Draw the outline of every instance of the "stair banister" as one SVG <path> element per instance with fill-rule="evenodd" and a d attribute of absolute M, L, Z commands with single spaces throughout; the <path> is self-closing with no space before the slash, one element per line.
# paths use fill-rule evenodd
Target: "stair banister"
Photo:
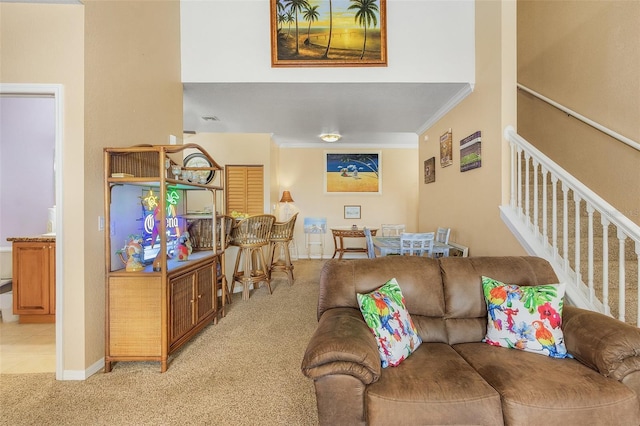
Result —
<path fill-rule="evenodd" d="M 618 301 L 618 318 L 625 321 L 625 308 L 631 297 L 636 305 L 640 299 L 640 227 L 517 134 L 512 126 L 508 126 L 503 133 L 510 144 L 511 154 L 510 200 L 508 204 L 501 206 L 502 217 L 523 244 L 529 253 L 539 255 L 550 260 L 563 278 L 572 281 L 573 288 L 568 291 L 568 296 L 578 302 L 577 305 L 610 314 L 609 285 L 608 227 L 615 226 L 618 243 Z M 593 215 L 596 211 L 600 214 L 603 234 L 602 251 L 602 300 L 597 299 L 594 286 L 594 242 Z M 635 253 L 637 260 L 638 276 L 635 282 L 639 289 L 631 295 L 624 291 L 629 278 L 625 261 L 625 242 L 628 237 L 635 245 Z M 568 196 L 570 190 L 573 194 L 575 209 L 574 226 L 573 230 L 575 238 L 573 269 L 569 259 Z M 587 228 L 587 246 L 586 285 L 583 281 L 584 268 L 581 272 L 580 234 L 583 226 Z M 557 189 L 559 183 L 563 194 L 562 213 L 562 256 L 558 247 L 558 216 Z M 548 241 L 547 180 L 547 173 L 550 174 L 552 185 L 551 241 Z M 542 173 L 542 234 L 538 220 L 538 208 L 539 188 L 538 173 Z M 580 207 L 583 201 L 587 212 L 586 225 L 580 222 Z M 533 166 L 533 194 L 530 193 L 530 162 Z M 640 309 L 637 310 L 636 325 L 640 325 Z M 533 197 L 533 214 L 530 203 L 530 197 Z M 523 169 L 526 174 L 523 182 Z"/>

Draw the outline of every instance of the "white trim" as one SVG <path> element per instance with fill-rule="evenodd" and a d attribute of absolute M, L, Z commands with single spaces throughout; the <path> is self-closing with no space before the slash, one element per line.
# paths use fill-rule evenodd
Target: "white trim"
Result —
<path fill-rule="evenodd" d="M 63 166 L 63 125 L 64 121 L 63 114 L 64 110 L 63 85 L 59 84 L 22 84 L 0 83 L 0 94 L 53 96 L 55 100 L 55 175 L 56 179 L 55 188 L 55 200 L 58 220 L 56 220 L 56 235 L 59 242 L 63 235 L 62 219 L 64 215 L 62 174 Z M 56 320 L 55 324 L 56 336 L 56 380 L 64 380 L 63 373 L 64 363 L 63 308 L 63 290 L 64 286 L 63 277 L 63 258 L 64 254 L 62 244 L 56 244 Z"/>
<path fill-rule="evenodd" d="M 97 361 L 88 368 L 84 370 L 67 370 L 63 371 L 61 380 L 85 380 L 94 374 L 100 371 L 104 368 L 105 362 L 103 357 Z"/>
<path fill-rule="evenodd" d="M 365 146 L 368 149 L 416 149 L 418 148 L 417 137 L 415 143 L 386 144 L 367 143 L 369 144 L 355 143 L 344 143 L 340 142 L 335 144 L 321 143 L 290 142 L 283 142 L 278 144 L 279 148 L 321 148 L 325 149 L 329 148 L 342 149 L 364 149 Z"/>
<path fill-rule="evenodd" d="M 454 96 L 434 114 L 430 118 L 430 119 L 421 126 L 416 132 L 418 135 L 425 132 L 469 95 L 473 92 L 474 85 L 467 83 L 461 88 L 455 96 Z"/>

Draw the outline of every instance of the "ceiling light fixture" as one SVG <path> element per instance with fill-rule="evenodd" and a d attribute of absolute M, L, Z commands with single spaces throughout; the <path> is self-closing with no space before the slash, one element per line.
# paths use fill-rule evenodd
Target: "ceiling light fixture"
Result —
<path fill-rule="evenodd" d="M 328 142 L 331 143 L 336 142 L 341 139 L 342 136 L 338 133 L 328 133 L 324 134 L 321 134 L 320 137 L 324 142 Z"/>

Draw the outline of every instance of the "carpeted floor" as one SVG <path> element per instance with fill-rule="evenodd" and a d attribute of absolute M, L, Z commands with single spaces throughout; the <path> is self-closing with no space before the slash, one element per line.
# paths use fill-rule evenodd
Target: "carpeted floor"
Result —
<path fill-rule="evenodd" d="M 238 292 L 224 317 L 215 325 L 210 325 L 173 356 L 167 372 L 161 374 L 159 362 L 122 362 L 115 364 L 112 373 L 97 373 L 85 381 L 56 381 L 53 374 L 0 375 L 0 425 L 11 425 L 318 425 L 313 383 L 300 372 L 301 361 L 308 341 L 316 326 L 316 311 L 320 270 L 325 262 L 318 260 L 294 261 L 296 282 L 290 287 L 284 274 L 275 274 L 272 281 L 273 295 L 264 287 L 252 292 L 249 301 L 242 301 Z"/>

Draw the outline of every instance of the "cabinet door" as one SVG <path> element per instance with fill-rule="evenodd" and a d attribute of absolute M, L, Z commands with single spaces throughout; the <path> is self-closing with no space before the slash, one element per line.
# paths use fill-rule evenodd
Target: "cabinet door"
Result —
<path fill-rule="evenodd" d="M 13 309 L 15 314 L 49 314 L 53 312 L 50 305 L 55 296 L 51 294 L 51 273 L 52 267 L 50 263 L 53 257 L 51 253 L 51 245 L 47 243 L 29 242 L 21 242 L 13 244 L 13 275 L 14 279 L 13 294 Z"/>
<path fill-rule="evenodd" d="M 170 330 L 169 340 L 172 344 L 190 330 L 195 323 L 194 312 L 194 282 L 196 271 L 178 276 L 170 280 Z"/>
<path fill-rule="evenodd" d="M 214 263 L 201 268 L 196 271 L 196 323 L 216 309 L 216 305 L 217 299 L 214 295 L 215 281 L 215 267 L 216 263 Z"/>
<path fill-rule="evenodd" d="M 225 192 L 227 215 L 234 211 L 252 214 L 262 214 L 264 207 L 264 200 L 263 179 L 264 173 L 263 166 L 239 166 L 229 165 L 225 167 L 226 179 L 226 184 L 227 188 Z"/>

